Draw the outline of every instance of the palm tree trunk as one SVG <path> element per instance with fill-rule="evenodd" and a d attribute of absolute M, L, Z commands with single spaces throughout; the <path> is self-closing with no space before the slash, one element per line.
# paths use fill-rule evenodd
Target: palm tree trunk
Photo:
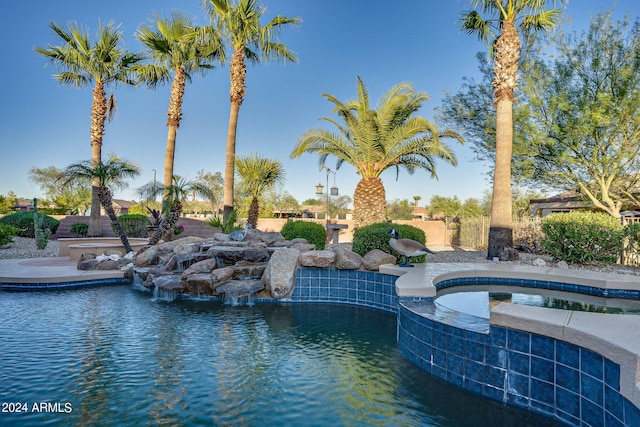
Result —
<path fill-rule="evenodd" d="M 244 58 L 243 46 L 234 50 L 230 66 L 230 100 L 231 104 L 226 149 L 224 184 L 223 220 L 226 220 L 233 209 L 235 160 L 236 138 L 239 110 L 245 94 L 246 66 Z"/>
<path fill-rule="evenodd" d="M 253 229 L 257 229 L 257 223 L 259 215 L 259 203 L 258 198 L 254 197 L 251 202 L 248 212 L 248 217 L 247 222 L 251 225 Z"/>
<path fill-rule="evenodd" d="M 182 116 L 181 107 L 185 90 L 185 75 L 183 67 L 176 67 L 171 89 L 167 123 L 168 129 L 163 180 L 164 189 L 163 198 L 162 209 L 166 216 L 170 209 L 168 189 L 173 185 L 173 175 L 176 140 L 178 130 Z"/>
<path fill-rule="evenodd" d="M 126 253 L 132 252 L 132 248 L 130 245 L 127 237 L 117 217 L 113 208 L 112 196 L 109 188 L 101 186 L 98 191 L 101 205 L 103 206 L 107 215 L 110 219 L 113 226 L 116 232 L 121 240 Z"/>
<path fill-rule="evenodd" d="M 107 101 L 106 94 L 102 81 L 97 81 L 93 91 L 91 122 L 90 135 L 91 140 L 92 162 L 92 167 L 96 169 L 101 162 L 101 149 L 107 110 Z M 95 177 L 92 180 L 92 197 L 88 231 L 87 235 L 93 237 L 102 235 L 101 222 L 101 213 L 99 195 L 100 182 L 99 178 Z"/>
<path fill-rule="evenodd" d="M 354 228 L 358 228 L 364 226 L 375 223 L 386 222 L 386 195 L 383 183 L 379 177 L 373 178 L 362 178 L 358 183 L 354 195 L 354 212 L 353 216 L 354 222 Z"/>

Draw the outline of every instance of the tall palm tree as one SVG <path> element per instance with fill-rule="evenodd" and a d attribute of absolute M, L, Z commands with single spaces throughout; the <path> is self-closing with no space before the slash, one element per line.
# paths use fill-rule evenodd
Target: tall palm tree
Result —
<path fill-rule="evenodd" d="M 320 168 L 324 167 L 328 155 L 338 157 L 337 168 L 344 162 L 353 165 L 361 177 L 354 194 L 354 224 L 356 228 L 373 223 L 386 221 L 386 199 L 384 186 L 380 178 L 381 173 L 390 168 L 395 168 L 397 179 L 401 165 L 411 174 L 417 169 L 424 169 L 437 179 L 435 160 L 440 159 L 452 165 L 457 165 L 455 154 L 442 142 L 440 138 L 453 138 L 462 143 L 462 137 L 450 130 L 439 131 L 433 123 L 421 117 L 414 115 L 429 98 L 426 93 L 416 92 L 409 84 L 401 83 L 388 90 L 380 99 L 375 110 L 369 106 L 369 96 L 362 80 L 358 76 L 357 81 L 358 99 L 343 103 L 330 94 L 323 95 L 336 106 L 334 110 L 345 123 L 341 124 L 331 118 L 322 118 L 337 127 L 338 132 L 321 129 L 310 129 L 302 136 L 291 154 L 291 158 L 296 158 L 307 152 L 319 155 Z"/>
<path fill-rule="evenodd" d="M 236 157 L 236 173 L 241 177 L 240 186 L 244 188 L 249 194 L 251 198 L 251 202 L 248 214 L 248 222 L 255 230 L 259 215 L 259 204 L 258 197 L 267 191 L 284 184 L 285 178 L 285 172 L 283 164 L 278 160 L 269 159 L 261 156 L 256 153 L 243 156 Z"/>
<path fill-rule="evenodd" d="M 294 62 L 298 59 L 286 45 L 278 41 L 280 30 L 286 25 L 299 23 L 299 18 L 288 18 L 280 15 L 276 16 L 264 25 L 260 22 L 267 9 L 261 6 L 259 0 L 204 0 L 204 4 L 214 27 L 218 29 L 232 51 L 230 67 L 230 113 L 226 149 L 224 184 L 224 196 L 223 215 L 225 219 L 233 209 L 235 152 L 237 127 L 239 110 L 245 95 L 246 60 L 257 64 L 261 61 L 280 60 L 284 62 Z"/>
<path fill-rule="evenodd" d="M 154 245 L 158 243 L 163 237 L 170 236 L 173 229 L 182 214 L 184 201 L 194 194 L 213 200 L 215 196 L 210 188 L 198 181 L 191 181 L 176 175 L 172 176 L 172 184 L 168 187 L 151 182 L 139 188 L 137 191 L 143 198 L 154 199 L 160 194 L 167 195 L 167 199 L 169 206 L 169 212 L 163 217 L 158 229 L 150 239 L 149 244 Z"/>
<path fill-rule="evenodd" d="M 113 208 L 112 194 L 110 188 L 126 188 L 127 186 L 125 179 L 137 177 L 141 171 L 140 167 L 136 164 L 130 161 L 120 159 L 112 154 L 106 162 L 101 161 L 94 167 L 93 160 L 89 160 L 67 166 L 63 173 L 63 181 L 65 184 L 79 179 L 98 180 L 97 194 L 101 205 L 110 219 L 114 229 L 120 238 L 127 254 L 132 251 L 131 247 Z"/>
<path fill-rule="evenodd" d="M 107 98 L 105 89 L 110 86 L 116 86 L 121 83 L 130 84 L 134 83 L 131 77 L 131 67 L 143 59 L 140 55 L 128 52 L 121 47 L 122 35 L 118 27 L 111 22 L 105 25 L 100 22 L 96 39 L 91 41 L 88 30 L 80 27 L 77 23 L 70 23 L 66 29 L 52 22 L 49 27 L 62 39 L 63 44 L 46 48 L 36 47 L 35 51 L 47 57 L 61 72 L 53 75 L 62 85 L 81 88 L 93 85 L 93 97 L 91 111 L 90 141 L 92 150 L 92 162 L 94 169 L 101 165 L 101 151 L 105 122 L 111 118 L 116 106 L 113 93 Z M 100 204 L 98 196 L 99 179 L 94 177 L 92 183 L 92 203 L 88 235 L 93 236 L 101 234 L 100 225 Z"/>
<path fill-rule="evenodd" d="M 182 106 L 186 83 L 191 81 L 191 74 L 196 73 L 204 74 L 208 70 L 214 68 L 213 61 L 224 59 L 224 52 L 217 32 L 210 31 L 204 32 L 194 24 L 194 20 L 175 10 L 168 19 L 154 13 L 155 30 L 145 25 L 141 25 L 136 33 L 137 39 L 141 41 L 144 46 L 144 53 L 152 59 L 152 64 L 136 67 L 136 71 L 141 81 L 151 88 L 168 81 L 173 72 L 173 76 L 170 94 L 167 125 L 168 129 L 163 180 L 164 188 L 168 189 L 172 186 L 176 138 L 182 117 Z M 163 209 L 166 214 L 170 208 L 168 193 L 163 193 Z"/>
<path fill-rule="evenodd" d="M 513 140 L 513 122 L 512 115 L 518 76 L 518 63 L 520 55 L 521 42 L 516 23 L 524 35 L 539 31 L 548 31 L 554 28 L 561 12 L 555 5 L 563 5 L 564 0 L 471 0 L 472 7 L 481 11 L 488 18 L 483 18 L 477 10 L 465 12 L 460 20 L 462 29 L 471 34 L 477 34 L 480 40 L 490 44 L 494 59 L 494 103 L 496 110 L 496 143 L 495 166 L 493 177 L 493 186 L 492 207 L 487 259 L 501 256 L 505 248 L 513 246 L 512 219 L 511 167 Z M 547 9 L 547 3 L 551 3 L 554 9 Z"/>

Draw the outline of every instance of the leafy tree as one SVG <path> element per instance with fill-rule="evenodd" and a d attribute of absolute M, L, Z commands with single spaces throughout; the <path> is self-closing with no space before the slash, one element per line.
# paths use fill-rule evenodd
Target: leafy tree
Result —
<path fill-rule="evenodd" d="M 236 172 L 240 178 L 240 186 L 244 188 L 250 196 L 251 201 L 248 213 L 248 222 L 254 229 L 257 228 L 257 223 L 260 207 L 258 197 L 266 190 L 282 186 L 285 180 L 285 172 L 284 167 L 280 161 L 267 158 L 255 153 L 236 157 Z"/>
<path fill-rule="evenodd" d="M 491 259 L 500 256 L 505 248 L 513 246 L 511 191 L 511 166 L 513 139 L 513 105 L 518 76 L 518 65 L 521 44 L 516 23 L 525 35 L 535 31 L 547 31 L 553 28 L 560 13 L 560 9 L 547 9 L 547 0 L 471 0 L 472 6 L 488 16 L 483 18 L 477 10 L 466 12 L 461 20 L 461 28 L 471 34 L 477 34 L 480 40 L 491 45 L 494 62 L 494 103 L 496 110 L 496 145 L 495 166 L 493 180 L 493 199 L 487 258 Z M 564 0 L 550 0 L 551 5 L 562 4 Z"/>
<path fill-rule="evenodd" d="M 411 85 L 404 82 L 393 87 L 383 95 L 375 109 L 371 108 L 368 92 L 359 76 L 357 82 L 358 99 L 344 102 L 328 94 L 323 95 L 335 105 L 334 111 L 345 123 L 341 124 L 333 118 L 322 118 L 337 128 L 338 132 L 321 129 L 310 129 L 302 136 L 291 154 L 291 158 L 296 158 L 307 152 L 319 155 L 320 168 L 324 167 L 329 154 L 338 157 L 337 169 L 345 162 L 352 165 L 361 177 L 354 194 L 354 224 L 356 228 L 369 224 L 386 221 L 386 202 L 384 186 L 380 178 L 381 173 L 390 168 L 395 169 L 398 176 L 401 166 L 411 174 L 417 169 L 424 169 L 436 178 L 435 160 L 440 159 L 455 166 L 457 161 L 453 152 L 442 142 L 440 138 L 453 138 L 462 143 L 460 135 L 448 130 L 439 131 L 433 123 L 421 117 L 414 115 L 428 99 L 427 93 L 415 91 Z"/>
<path fill-rule="evenodd" d="M 295 211 L 299 211 L 300 205 L 296 198 L 286 191 L 280 193 L 276 193 L 274 192 L 271 198 L 271 202 L 273 206 L 273 210 L 282 211 L 290 210 Z"/>
<path fill-rule="evenodd" d="M 435 195 L 430 198 L 429 208 L 430 212 L 434 215 L 443 215 L 447 217 L 457 217 L 462 209 L 462 203 L 458 197 L 459 196 L 448 197 Z"/>
<path fill-rule="evenodd" d="M 164 188 L 168 190 L 172 186 L 176 138 L 182 115 L 182 106 L 186 83 L 190 82 L 192 74 L 197 73 L 203 74 L 208 70 L 213 68 L 213 61 L 224 59 L 224 54 L 218 33 L 212 32 L 203 33 L 194 23 L 192 19 L 177 11 L 172 11 L 170 18 L 163 17 L 155 13 L 153 17 L 155 29 L 142 24 L 135 35 L 142 43 L 144 47 L 144 53 L 152 59 L 154 63 L 136 68 L 140 79 L 150 87 L 154 88 L 159 84 L 167 82 L 173 73 L 169 102 L 167 126 L 168 130 L 165 158 L 163 181 Z M 163 197 L 163 210 L 166 214 L 169 209 L 169 195 L 165 193 Z M 208 37 L 201 37 L 204 33 Z"/>
<path fill-rule="evenodd" d="M 613 217 L 619 218 L 621 209 L 639 204 L 638 191 L 640 180 L 640 77 L 640 19 L 631 24 L 628 20 L 612 21 L 611 11 L 592 17 L 588 32 L 557 36 L 555 59 L 551 63 L 538 61 L 527 93 L 533 119 L 542 127 L 529 151 L 533 169 L 531 180 L 540 185 L 562 191 L 573 190 Z"/>
<path fill-rule="evenodd" d="M 289 18 L 278 15 L 265 24 L 260 23 L 262 18 L 266 11 L 257 0 L 205 0 L 204 5 L 214 27 L 228 44 L 232 51 L 230 67 L 230 99 L 231 105 L 226 150 L 226 155 L 224 179 L 224 201 L 223 214 L 225 218 L 233 209 L 234 203 L 234 182 L 236 134 L 239 110 L 245 95 L 246 61 L 257 63 L 261 61 L 280 60 L 284 62 L 297 61 L 296 55 L 284 44 L 279 41 L 279 33 L 284 26 L 300 22 L 300 18 Z"/>
<path fill-rule="evenodd" d="M 195 180 L 200 184 L 208 188 L 210 193 L 212 196 L 212 206 L 214 212 L 219 212 L 223 198 L 224 179 L 220 172 L 210 173 L 212 172 L 204 172 L 204 169 L 197 172 Z M 192 198 L 193 201 L 195 199 L 195 195 Z"/>
<path fill-rule="evenodd" d="M 464 201 L 458 214 L 458 217 L 463 218 L 469 218 L 483 216 L 484 212 L 483 208 L 479 200 L 474 198 L 469 198 Z"/>
<path fill-rule="evenodd" d="M 305 205 L 319 205 L 323 203 L 323 201 L 317 198 L 311 198 L 305 200 L 300 204 Z"/>
<path fill-rule="evenodd" d="M 402 200 L 396 199 L 388 203 L 386 207 L 387 213 L 387 218 L 391 220 L 411 220 L 413 217 L 412 213 L 413 213 L 414 204 L 413 204 L 406 199 Z"/>
<path fill-rule="evenodd" d="M 83 179 L 92 180 L 97 178 L 99 183 L 98 194 L 100 202 L 111 222 L 113 228 L 121 239 L 126 253 L 133 251 L 127 237 L 114 211 L 113 206 L 112 194 L 109 186 L 119 188 L 125 187 L 125 178 L 134 178 L 140 174 L 140 167 L 136 164 L 126 160 L 122 160 L 112 154 L 106 162 L 100 162 L 97 167 L 93 165 L 93 160 L 85 161 L 67 166 L 64 171 L 65 180 L 65 184 L 78 179 Z"/>
<path fill-rule="evenodd" d="M 83 215 L 88 211 L 91 206 L 91 182 L 84 177 L 79 177 L 70 181 L 65 185 L 60 185 L 61 180 L 65 179 L 65 171 L 54 166 L 50 166 L 45 168 L 40 168 L 32 167 L 29 171 L 29 179 L 40 186 L 46 197 L 59 207 L 63 211 L 69 214 L 74 214 Z"/>
<path fill-rule="evenodd" d="M 19 200 L 13 191 L 9 191 L 7 195 L 8 196 L 0 195 L 0 214 L 5 214 L 13 212 L 14 208 Z"/>
<path fill-rule="evenodd" d="M 98 170 L 103 166 L 101 150 L 104 132 L 105 121 L 110 120 L 115 109 L 115 96 L 112 94 L 107 98 L 105 89 L 110 86 L 116 86 L 121 83 L 130 84 L 134 83 L 131 77 L 131 67 L 143 59 L 140 55 L 131 53 L 121 48 L 122 34 L 112 22 L 106 25 L 100 23 L 96 39 L 92 43 L 88 30 L 82 28 L 76 23 L 70 23 L 68 30 L 52 22 L 50 27 L 62 41 L 62 45 L 47 48 L 35 47 L 36 52 L 48 58 L 50 62 L 60 69 L 60 73 L 53 75 L 61 84 L 72 87 L 83 88 L 93 84 L 93 97 L 91 111 L 90 139 L 92 152 L 91 160 L 93 168 Z M 98 193 L 101 186 L 99 176 L 93 176 L 91 212 L 88 235 L 93 236 L 100 235 L 100 202 Z"/>

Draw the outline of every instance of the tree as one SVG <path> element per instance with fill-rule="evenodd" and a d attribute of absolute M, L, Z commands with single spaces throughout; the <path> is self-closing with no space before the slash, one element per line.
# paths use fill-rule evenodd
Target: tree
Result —
<path fill-rule="evenodd" d="M 182 106 L 186 83 L 190 82 L 194 73 L 204 74 L 208 70 L 213 68 L 213 62 L 224 57 L 224 52 L 217 32 L 203 32 L 192 22 L 194 20 L 175 10 L 168 19 L 154 13 L 155 30 L 143 25 L 139 27 L 136 36 L 144 45 L 144 53 L 152 59 L 154 63 L 136 68 L 141 80 L 152 88 L 169 80 L 171 74 L 173 74 L 169 103 L 167 124 L 168 130 L 165 159 L 163 181 L 164 188 L 168 189 L 172 185 L 176 139 L 177 133 L 182 117 Z M 170 208 L 167 194 L 163 194 L 163 211 L 167 214 Z"/>
<path fill-rule="evenodd" d="M 386 220 L 386 205 L 385 190 L 380 177 L 381 173 L 389 168 L 396 169 L 396 179 L 402 166 L 411 174 L 417 169 L 424 169 L 436 178 L 436 160 L 440 159 L 455 166 L 457 161 L 453 152 L 442 142 L 440 138 L 453 138 L 462 143 L 462 138 L 456 133 L 449 130 L 439 131 L 433 123 L 415 114 L 428 99 L 428 94 L 421 92 L 416 92 L 411 85 L 404 83 L 394 86 L 382 96 L 375 109 L 370 108 L 369 96 L 362 80 L 358 76 L 357 81 L 358 99 L 343 103 L 330 94 L 323 95 L 336 106 L 334 110 L 343 121 L 344 125 L 332 118 L 322 118 L 338 128 L 338 132 L 321 129 L 309 129 L 299 140 L 290 157 L 296 158 L 307 152 L 319 155 L 320 168 L 324 167 L 329 154 L 338 157 L 337 169 L 345 162 L 352 165 L 361 177 L 354 194 L 354 224 L 356 228 Z"/>
<path fill-rule="evenodd" d="M 156 245 L 164 236 L 171 236 L 174 227 L 182 214 L 184 201 L 188 199 L 193 194 L 200 196 L 210 200 L 214 197 L 212 193 L 208 187 L 197 181 L 193 180 L 188 180 L 174 174 L 171 186 L 167 188 L 163 185 L 153 182 L 148 183 L 137 189 L 138 194 L 142 197 L 148 200 L 152 200 L 161 195 L 167 195 L 167 199 L 170 207 L 168 213 L 162 219 L 158 229 L 150 238 L 149 245 Z"/>
<path fill-rule="evenodd" d="M 50 62 L 59 68 L 61 72 L 53 75 L 61 84 L 72 87 L 83 88 L 93 84 L 93 96 L 91 112 L 90 140 L 92 151 L 92 160 L 93 168 L 99 168 L 103 162 L 101 152 L 105 122 L 113 117 L 112 114 L 115 110 L 115 96 L 112 94 L 107 98 L 105 89 L 110 86 L 114 87 L 121 83 L 130 84 L 134 83 L 131 77 L 131 68 L 143 58 L 139 55 L 131 53 L 121 48 L 122 34 L 112 22 L 106 25 L 99 23 L 97 38 L 92 43 L 87 29 L 83 29 L 76 23 L 70 23 L 67 30 L 52 22 L 49 27 L 62 39 L 62 45 L 45 48 L 35 47 L 35 51 L 48 58 Z M 98 176 L 94 176 L 92 183 L 92 200 L 88 236 L 100 236 L 100 203 L 98 195 L 100 184 Z"/>
<path fill-rule="evenodd" d="M 91 182 L 84 177 L 79 177 L 70 181 L 65 185 L 59 185 L 64 178 L 65 171 L 54 166 L 50 166 L 45 168 L 40 168 L 32 167 L 29 171 L 29 179 L 34 183 L 38 184 L 48 199 L 54 203 L 62 211 L 68 214 L 74 214 L 83 215 L 88 211 L 91 206 Z"/>
<path fill-rule="evenodd" d="M 16 195 L 13 191 L 9 191 L 7 195 L 8 196 L 0 195 L 0 214 L 12 213 L 18 201 L 18 199 Z"/>
<path fill-rule="evenodd" d="M 296 62 L 297 58 L 287 45 L 279 42 L 279 33 L 284 26 L 300 22 L 300 18 L 288 18 L 280 15 L 276 16 L 266 24 L 261 24 L 261 19 L 267 10 L 260 5 L 259 0 L 205 0 L 205 6 L 215 29 L 217 29 L 232 51 L 230 67 L 230 114 L 227 138 L 224 180 L 224 198 L 223 215 L 225 219 L 233 209 L 236 134 L 238 121 L 239 110 L 245 96 L 246 60 L 257 64 L 262 60 L 266 61 L 277 60 Z"/>
<path fill-rule="evenodd" d="M 64 171 L 64 184 L 80 179 L 91 180 L 98 179 L 98 195 L 100 203 L 104 209 L 123 244 L 126 254 L 132 251 L 131 247 L 113 208 L 112 194 L 109 186 L 117 188 L 121 188 L 126 187 L 125 178 L 133 178 L 139 175 L 141 171 L 139 166 L 132 162 L 120 159 L 113 154 L 106 162 L 100 161 L 97 167 L 93 165 L 93 160 L 89 160 L 67 166 Z"/>
<path fill-rule="evenodd" d="M 220 172 L 216 172 L 212 174 L 211 172 L 204 172 L 204 169 L 197 172 L 196 180 L 200 184 L 208 188 L 212 197 L 212 205 L 214 213 L 219 213 L 221 207 L 221 203 L 223 199 L 223 194 L 224 182 L 222 174 Z"/>
<path fill-rule="evenodd" d="M 533 120 L 541 124 L 542 129 L 530 150 L 533 167 L 532 182 L 561 191 L 572 190 L 593 203 L 595 207 L 617 218 L 621 210 L 639 204 L 640 174 L 640 34 L 640 19 L 631 26 L 628 20 L 613 22 L 610 11 L 592 17 L 588 32 L 570 35 L 558 34 L 554 62 L 538 61 L 527 92 Z"/>
<path fill-rule="evenodd" d="M 482 18 L 477 10 L 466 12 L 461 20 L 461 28 L 471 34 L 477 34 L 480 40 L 491 44 L 494 55 L 494 103 L 496 110 L 496 144 L 495 167 L 493 177 L 493 199 L 487 259 L 501 256 L 505 248 L 513 246 L 511 191 L 511 165 L 513 134 L 513 124 L 512 115 L 518 76 L 518 65 L 521 43 L 516 24 L 525 35 L 538 31 L 547 31 L 554 28 L 560 12 L 558 8 L 547 9 L 547 0 L 471 0 L 472 7 L 480 10 L 490 17 Z M 551 5 L 562 4 L 565 0 L 551 0 Z M 500 34 L 494 33 L 496 29 Z"/>
<path fill-rule="evenodd" d="M 250 196 L 251 200 L 247 221 L 255 230 L 259 214 L 259 203 L 258 198 L 263 192 L 283 185 L 285 180 L 285 172 L 284 167 L 280 161 L 266 158 L 255 153 L 244 156 L 238 156 L 236 159 L 236 172 L 240 178 L 240 186 L 244 188 Z"/>
<path fill-rule="evenodd" d="M 413 209 L 415 205 L 410 203 L 407 199 L 402 200 L 396 199 L 391 202 L 387 204 L 387 218 L 391 220 L 409 220 L 413 219 Z"/>
<path fill-rule="evenodd" d="M 431 197 L 429 205 L 429 211 L 434 215 L 438 216 L 443 215 L 446 217 L 457 217 L 462 209 L 462 203 L 458 197 L 459 196 L 448 197 L 435 195 Z"/>

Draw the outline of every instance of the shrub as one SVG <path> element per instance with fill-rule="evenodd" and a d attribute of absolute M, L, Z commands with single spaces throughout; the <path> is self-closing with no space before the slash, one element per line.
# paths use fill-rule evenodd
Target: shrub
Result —
<path fill-rule="evenodd" d="M 220 228 L 222 233 L 229 234 L 234 231 L 242 230 L 244 227 L 238 224 L 237 219 L 238 215 L 236 210 L 231 210 L 225 220 L 222 215 L 215 214 L 211 217 L 208 218 L 207 225 L 216 228 Z"/>
<path fill-rule="evenodd" d="M 34 216 L 33 211 L 20 211 L 0 218 L 0 223 L 13 226 L 19 230 L 17 236 L 21 237 L 34 238 L 35 236 L 34 221 Z M 55 234 L 59 225 L 59 221 L 47 215 L 39 214 L 43 216 L 42 221 L 42 227 L 50 230 L 51 234 Z"/>
<path fill-rule="evenodd" d="M 71 233 L 72 233 L 79 236 L 84 237 L 87 235 L 89 226 L 88 223 L 79 222 L 71 225 L 70 229 Z"/>
<path fill-rule="evenodd" d="M 398 258 L 402 256 L 392 249 L 389 243 L 392 236 L 386 233 L 393 228 L 397 230 L 400 238 L 406 238 L 414 240 L 426 245 L 426 239 L 424 231 L 414 226 L 403 224 L 393 224 L 385 222 L 373 224 L 359 228 L 354 231 L 352 247 L 352 250 L 362 256 L 374 249 L 378 249 L 391 254 Z M 417 257 L 410 257 L 407 262 L 416 263 L 421 263 L 426 261 L 426 255 L 422 255 Z"/>
<path fill-rule="evenodd" d="M 304 238 L 310 243 L 315 245 L 318 250 L 324 249 L 326 244 L 327 235 L 325 227 L 315 222 L 303 221 L 286 222 L 281 231 L 281 233 L 285 239 L 290 240 L 297 238 Z"/>
<path fill-rule="evenodd" d="M 640 223 L 629 223 L 624 228 L 625 243 L 624 248 L 624 260 L 625 264 L 630 265 L 640 265 Z"/>
<path fill-rule="evenodd" d="M 623 227 L 619 220 L 603 213 L 593 212 L 571 212 L 569 213 L 552 214 L 542 219 L 541 229 L 544 235 L 543 244 L 545 252 L 549 254 L 554 261 L 562 260 L 571 263 L 583 264 L 592 263 L 615 263 L 619 257 L 622 246 L 624 235 Z"/>
<path fill-rule="evenodd" d="M 147 227 L 149 224 L 148 219 L 146 215 L 138 214 L 126 214 L 118 216 L 118 219 L 126 236 L 136 238 L 143 237 L 147 237 L 148 234 Z M 115 234 L 117 233 L 112 224 L 112 229 Z"/>
<path fill-rule="evenodd" d="M 0 246 L 3 246 L 13 242 L 13 237 L 15 237 L 19 231 L 17 228 L 10 225 L 0 224 Z"/>

